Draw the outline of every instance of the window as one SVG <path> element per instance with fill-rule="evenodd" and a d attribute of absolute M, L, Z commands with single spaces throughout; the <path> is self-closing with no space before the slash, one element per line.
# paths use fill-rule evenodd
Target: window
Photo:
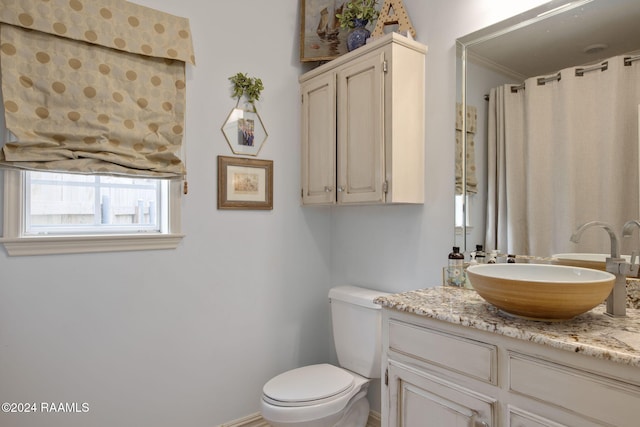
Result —
<path fill-rule="evenodd" d="M 8 2 L 0 17 L 3 38 L 0 53 L 2 80 L 0 110 L 0 132 L 7 128 L 12 131 L 0 141 L 2 165 L 12 169 L 0 174 L 4 181 L 2 242 L 10 255 L 21 255 L 175 248 L 180 241 L 180 215 L 181 179 L 187 174 L 182 155 L 186 101 L 186 63 L 195 64 L 189 20 L 122 0 L 111 1 L 97 14 L 95 8 L 84 7 L 78 2 L 44 2 L 36 0 Z M 41 173 L 37 171 L 70 171 L 77 175 Z M 133 179 L 115 179 L 99 174 L 137 177 Z M 52 26 L 50 17 L 55 15 L 56 23 Z M 143 175 L 154 179 L 139 179 Z M 163 178 L 175 179 L 164 183 Z"/>
<path fill-rule="evenodd" d="M 108 176 L 36 172 L 25 172 L 24 198 L 25 202 L 24 235 L 57 234 L 124 233 L 161 232 L 166 229 L 166 222 L 161 214 L 166 211 L 164 205 L 167 195 L 167 182 L 163 180 L 149 179 L 121 178 Z"/>
<path fill-rule="evenodd" d="M 455 194 L 455 223 L 456 231 L 458 234 L 461 232 L 463 224 L 463 218 L 465 218 L 464 225 L 466 225 L 468 232 L 470 231 L 471 225 L 469 221 L 469 212 L 471 208 L 471 204 L 470 203 L 472 199 L 467 195 L 466 199 L 461 195 Z M 466 210 L 465 207 L 464 200 L 466 200 Z"/>
<path fill-rule="evenodd" d="M 181 186 L 179 181 L 143 178 L 124 178 L 108 176 L 6 170 L 4 174 L 4 238 L 0 239 L 10 255 L 25 255 L 176 248 L 181 239 L 179 202 Z"/>

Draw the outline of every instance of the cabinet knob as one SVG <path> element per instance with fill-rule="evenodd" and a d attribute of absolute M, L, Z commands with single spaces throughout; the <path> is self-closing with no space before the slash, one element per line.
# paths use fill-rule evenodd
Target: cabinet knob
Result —
<path fill-rule="evenodd" d="M 325 192 L 331 192 L 333 191 L 333 187 L 327 186 L 325 186 L 324 189 Z"/>
<path fill-rule="evenodd" d="M 477 420 L 480 416 L 480 415 L 477 411 L 473 410 L 472 409 L 471 425 L 474 427 L 490 427 L 488 423 L 485 421 L 477 421 Z"/>
<path fill-rule="evenodd" d="M 337 191 L 340 192 L 344 192 L 344 187 L 341 186 L 337 188 Z"/>

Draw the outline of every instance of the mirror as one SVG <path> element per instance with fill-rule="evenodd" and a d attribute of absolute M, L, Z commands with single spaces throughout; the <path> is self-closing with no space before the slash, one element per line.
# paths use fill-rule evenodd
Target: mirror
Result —
<path fill-rule="evenodd" d="M 553 1 L 511 18 L 458 39 L 457 44 L 457 104 L 459 108 L 456 126 L 461 142 L 457 152 L 462 162 L 456 165 L 457 172 L 455 245 L 468 255 L 480 243 L 491 250 L 491 243 L 485 243 L 488 193 L 487 134 L 489 102 L 485 98 L 493 88 L 508 84 L 514 85 L 522 92 L 523 84 L 533 78 L 548 76 L 550 81 L 556 80 L 560 70 L 570 67 L 583 67 L 587 72 L 590 65 L 600 66 L 600 62 L 618 55 L 637 55 L 640 48 L 640 2 L 636 0 L 584 0 L 560 2 Z M 594 200 L 607 200 L 607 204 L 613 206 L 630 197 L 633 206 L 624 213 L 626 220 L 640 218 L 639 204 L 638 137 L 638 109 L 631 123 L 625 123 L 635 134 L 635 147 L 626 154 L 630 162 L 623 164 L 630 184 L 625 195 L 611 195 L 605 186 L 589 197 Z M 561 252 L 588 252 L 609 253 L 610 241 L 607 234 L 602 231 L 584 233 L 589 236 L 588 250 L 581 250 L 568 240 L 579 223 L 561 223 L 562 215 L 557 215 L 557 221 L 553 223 L 553 232 L 560 238 L 560 243 L 548 245 L 548 249 L 544 254 L 540 248 L 534 253 L 515 252 L 519 255 L 546 256 Z M 623 254 L 638 248 L 638 232 L 634 232 L 634 239 L 621 240 Z M 516 220 L 506 227 L 507 232 L 521 225 Z M 553 174 L 560 173 L 562 168 L 554 167 Z M 617 233 L 621 233 L 621 227 L 614 223 Z M 502 252 L 511 251 L 507 248 L 496 247 Z M 475 158 L 472 168 L 468 158 Z M 588 218 L 585 220 L 602 220 L 602 218 Z M 477 191 L 472 189 L 477 179 Z M 579 196 L 567 198 L 566 203 Z"/>

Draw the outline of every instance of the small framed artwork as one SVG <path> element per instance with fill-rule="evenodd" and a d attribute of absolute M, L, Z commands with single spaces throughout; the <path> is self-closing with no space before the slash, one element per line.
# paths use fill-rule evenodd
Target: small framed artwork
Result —
<path fill-rule="evenodd" d="M 218 209 L 234 209 L 267 210 L 273 209 L 273 161 L 222 156 L 218 156 Z"/>
<path fill-rule="evenodd" d="M 247 108 L 233 108 L 222 127 L 222 131 L 231 149 L 234 154 L 257 156 L 261 148 L 268 136 L 261 119 L 257 112 Z"/>
<path fill-rule="evenodd" d="M 344 6 L 348 1 L 344 0 L 301 0 L 300 58 L 300 62 L 323 61 L 330 61 L 348 52 L 346 42 L 348 30 L 340 27 L 336 14 L 339 14 Z"/>

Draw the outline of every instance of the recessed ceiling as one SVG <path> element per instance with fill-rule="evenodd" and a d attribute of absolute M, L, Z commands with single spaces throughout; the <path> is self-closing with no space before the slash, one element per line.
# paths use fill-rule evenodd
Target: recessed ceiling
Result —
<path fill-rule="evenodd" d="M 552 74 L 566 67 L 593 64 L 610 57 L 640 50 L 640 0 L 593 0 L 589 2 L 579 1 L 570 2 L 562 13 L 545 13 L 557 6 L 558 2 L 553 2 L 459 39 L 461 43 L 468 45 L 469 58 L 494 65 L 507 73 L 522 78 Z M 525 21 L 530 24 L 517 28 L 513 27 L 515 23 Z M 544 19 L 536 16 L 543 13 Z M 507 28 L 511 29 L 503 34 Z"/>

